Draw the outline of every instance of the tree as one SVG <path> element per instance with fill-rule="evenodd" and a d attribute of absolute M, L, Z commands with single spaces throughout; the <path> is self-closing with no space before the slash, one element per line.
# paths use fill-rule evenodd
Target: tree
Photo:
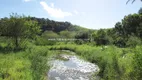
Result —
<path fill-rule="evenodd" d="M 122 23 L 121 22 L 117 22 L 115 25 L 115 30 L 118 36 L 119 35 L 124 35 L 124 31 L 123 28 L 124 30 Z"/>
<path fill-rule="evenodd" d="M 127 44 L 126 42 L 127 46 L 134 47 L 138 46 L 136 45 L 141 45 L 141 39 L 140 39 L 137 37 L 133 35 L 131 35 L 128 39 Z"/>
<path fill-rule="evenodd" d="M 109 43 L 108 37 L 105 31 L 106 30 L 101 29 L 99 30 L 95 33 L 92 34 L 92 35 L 94 39 L 95 42 L 96 40 L 96 44 L 99 45 L 105 45 Z"/>
<path fill-rule="evenodd" d="M 122 21 L 121 22 L 117 22 L 114 29 L 115 33 L 113 35 L 115 34 L 114 40 L 115 38 L 114 44 L 121 47 L 125 47 L 126 45 L 127 44 L 131 42 L 131 41 L 135 42 L 133 38 L 133 41 L 131 35 L 132 36 L 136 36 L 134 37 L 142 38 L 142 15 L 138 14 L 130 14 L 126 16 L 122 19 Z M 130 36 L 131 38 L 129 38 Z"/>
<path fill-rule="evenodd" d="M 76 39 L 80 39 L 84 40 L 89 39 L 89 33 L 87 32 L 80 32 L 78 33 L 77 33 L 75 37 Z"/>
<path fill-rule="evenodd" d="M 59 33 L 61 38 L 74 38 L 76 33 L 72 31 L 65 30 L 63 31 L 62 31 Z"/>
<path fill-rule="evenodd" d="M 127 35 L 129 35 L 133 34 L 137 36 L 138 36 L 139 33 L 138 32 L 139 28 L 140 30 L 140 25 L 142 21 L 142 16 L 138 14 L 129 14 L 127 17 L 126 15 L 122 21 L 123 27 L 123 28 Z"/>
<path fill-rule="evenodd" d="M 90 37 L 88 32 L 87 32 L 81 31 L 83 32 L 80 32 L 75 35 L 75 39 L 78 39 L 74 41 L 76 42 L 74 43 L 81 44 L 85 42 L 88 42 L 89 38 Z"/>
<path fill-rule="evenodd" d="M 142 14 L 142 7 L 141 7 L 138 12 L 140 14 Z"/>
<path fill-rule="evenodd" d="M 48 39 L 60 38 L 58 37 L 60 36 L 56 33 L 52 31 L 45 31 L 42 35 L 43 38 L 47 40 Z"/>
<path fill-rule="evenodd" d="M 19 45 L 21 40 L 28 38 L 32 38 L 33 39 L 36 35 L 37 34 L 40 32 L 40 25 L 39 27 L 37 21 L 30 20 L 30 19 L 29 17 L 21 16 L 17 14 L 12 13 L 14 14 L 10 15 L 10 18 L 5 18 L 1 20 L 0 25 L 0 30 L 1 36 L 5 36 L 9 38 L 12 38 L 14 41 L 15 47 L 16 49 L 20 47 Z"/>
<path fill-rule="evenodd" d="M 131 0 L 129 0 L 125 3 L 128 4 Z M 137 0 L 132 0 L 132 1 L 132 3 L 133 3 Z M 142 1 L 142 0 L 139 0 L 141 1 Z"/>

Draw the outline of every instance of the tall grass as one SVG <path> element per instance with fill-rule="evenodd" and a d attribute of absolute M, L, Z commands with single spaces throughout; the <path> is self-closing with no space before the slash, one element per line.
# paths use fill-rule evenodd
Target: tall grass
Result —
<path fill-rule="evenodd" d="M 47 75 L 46 75 L 48 71 L 49 67 L 47 63 L 48 55 L 48 48 L 43 46 L 41 46 L 41 47 L 29 44 L 25 50 L 21 51 L 19 51 L 15 52 L 11 50 L 9 51 L 0 51 L 0 80 L 47 80 Z"/>
<path fill-rule="evenodd" d="M 47 73 L 49 69 L 49 67 L 47 63 L 48 59 L 47 57 L 48 55 L 48 48 L 43 46 L 39 46 L 37 47 L 32 50 L 31 51 L 31 52 L 29 57 L 31 61 L 32 75 L 34 80 L 46 80 L 47 78 Z"/>
<path fill-rule="evenodd" d="M 10 52 L 12 53 L 4 54 L 0 54 L 0 80 L 31 80 L 32 78 L 31 70 L 30 68 L 31 64 L 29 59 L 28 61 L 27 57 L 26 59 L 23 54 L 24 54 L 24 52 L 20 52 L 16 53 Z"/>

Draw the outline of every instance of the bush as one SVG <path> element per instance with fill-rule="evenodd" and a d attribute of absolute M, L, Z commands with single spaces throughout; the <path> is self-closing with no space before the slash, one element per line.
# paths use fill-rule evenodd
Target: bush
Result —
<path fill-rule="evenodd" d="M 83 44 L 85 42 L 82 40 L 75 40 L 75 43 L 79 45 Z"/>
<path fill-rule="evenodd" d="M 36 45 L 52 45 L 56 44 L 56 41 L 52 41 L 47 39 L 41 38 L 43 37 L 38 37 L 35 42 Z"/>
<path fill-rule="evenodd" d="M 127 43 L 126 44 L 127 46 L 132 47 L 136 47 L 136 45 L 141 45 L 141 41 L 138 37 L 134 36 L 130 36 L 128 39 Z"/>
<path fill-rule="evenodd" d="M 142 72 L 142 51 L 141 53 L 142 47 L 141 46 L 137 46 L 135 52 L 135 54 L 133 58 L 134 58 L 133 65 L 133 70 L 134 68 L 133 73 L 134 77 L 135 75 L 136 80 L 141 80 L 142 78 L 142 74 L 141 76 Z"/>

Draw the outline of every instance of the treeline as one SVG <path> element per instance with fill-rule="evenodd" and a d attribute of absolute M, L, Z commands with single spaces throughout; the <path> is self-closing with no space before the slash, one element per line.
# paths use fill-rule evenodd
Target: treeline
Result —
<path fill-rule="evenodd" d="M 57 33 L 65 30 L 70 31 L 74 31 L 85 30 L 86 28 L 81 27 L 77 25 L 74 25 L 69 22 L 60 22 L 52 20 L 47 19 L 49 18 L 44 19 L 46 18 L 41 18 L 31 17 L 31 20 L 36 20 L 41 27 L 42 31 L 42 32 L 47 31 L 52 31 Z"/>
<path fill-rule="evenodd" d="M 48 31 L 52 31 L 58 33 L 58 32 L 66 30 L 71 31 L 77 31 L 86 30 L 86 28 L 81 27 L 77 25 L 74 25 L 69 22 L 60 22 L 52 20 L 47 19 L 49 18 L 44 18 L 30 17 L 26 17 L 26 16 L 24 17 L 33 21 L 37 21 L 39 26 L 41 27 L 41 31 L 43 32 Z M 6 19 L 8 19 L 8 17 L 3 17 L 5 18 L 1 18 L 0 21 L 2 21 Z"/>
<path fill-rule="evenodd" d="M 134 46 L 139 45 L 141 44 L 142 34 L 142 8 L 141 8 L 138 13 L 132 14 L 130 14 L 124 17 L 121 21 L 116 23 L 114 28 L 108 29 L 101 29 L 97 31 L 95 31 L 92 35 L 93 38 L 97 45 L 100 45 L 113 44 L 120 47 L 126 47 L 131 46 L 136 47 Z"/>
<path fill-rule="evenodd" d="M 12 44 L 10 42 L 9 45 L 15 45 L 16 48 L 20 47 L 22 41 L 23 42 L 25 41 L 23 40 L 29 39 L 36 40 L 36 43 L 39 44 L 44 44 L 46 45 L 52 42 L 48 42 L 48 39 L 53 38 L 75 38 L 76 35 L 82 35 L 85 31 L 85 33 L 91 31 L 88 29 L 84 28 L 77 25 L 74 25 L 69 22 L 60 22 L 47 19 L 43 18 L 29 17 L 31 16 L 18 15 L 17 13 L 13 13 L 9 16 L 11 17 L 5 17 L 0 19 L 0 36 L 2 37 L 6 37 L 12 41 L 13 41 Z"/>
<path fill-rule="evenodd" d="M 82 44 L 88 42 L 93 42 L 94 45 L 114 45 L 120 47 L 127 47 L 131 46 L 134 47 L 141 44 L 142 34 L 142 8 L 137 12 L 139 13 L 131 14 L 130 14 L 124 17 L 121 21 L 116 23 L 114 27 L 114 28 L 109 29 L 91 30 L 81 27 L 77 25 L 74 25 L 69 22 L 61 22 L 50 20 L 49 19 L 32 17 L 20 16 L 16 14 L 10 15 L 10 18 L 5 17 L 0 19 L 0 35 L 13 38 L 15 41 L 15 45 L 19 47 L 18 42 L 23 39 L 20 38 L 34 38 L 31 36 L 37 36 L 38 34 L 37 43 L 43 42 L 43 44 L 45 44 L 47 40 L 47 39 L 52 38 L 72 38 L 81 39 L 74 42 L 78 44 Z M 51 43 L 49 42 L 47 42 L 47 43 Z M 85 40 L 88 39 L 90 40 Z"/>

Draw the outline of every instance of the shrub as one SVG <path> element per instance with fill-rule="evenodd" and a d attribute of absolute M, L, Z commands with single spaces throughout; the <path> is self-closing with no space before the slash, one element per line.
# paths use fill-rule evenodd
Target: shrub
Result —
<path fill-rule="evenodd" d="M 141 44 L 141 40 L 139 38 L 135 36 L 130 36 L 128 39 L 127 43 L 125 44 L 128 46 L 132 47 L 136 47 L 136 45 L 140 45 Z"/>

